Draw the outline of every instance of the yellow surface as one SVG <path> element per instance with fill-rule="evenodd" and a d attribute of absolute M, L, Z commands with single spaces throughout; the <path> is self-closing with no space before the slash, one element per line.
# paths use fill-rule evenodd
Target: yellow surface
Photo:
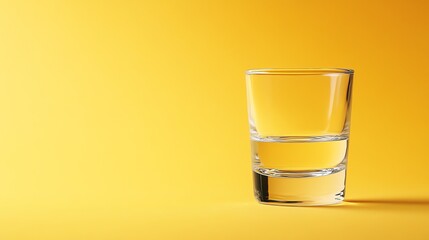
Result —
<path fill-rule="evenodd" d="M 429 239 L 429 190 L 427 142 L 429 115 L 427 59 L 429 55 L 428 4 L 424 1 L 124 1 L 0 1 L 0 239 L 260 239 L 264 238 L 293 239 Z M 255 204 L 252 194 L 244 69 L 260 67 L 350 67 L 356 70 L 354 90 L 347 194 L 348 204 L 337 207 L 293 208 L 265 206 Z"/>

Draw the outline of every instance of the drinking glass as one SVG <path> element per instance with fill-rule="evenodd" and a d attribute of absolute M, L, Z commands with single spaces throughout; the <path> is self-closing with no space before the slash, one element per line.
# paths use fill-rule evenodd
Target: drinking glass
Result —
<path fill-rule="evenodd" d="M 247 97 L 251 144 L 251 154 L 255 197 L 260 203 L 279 205 L 325 205 L 338 203 L 344 200 L 350 125 L 352 83 L 354 71 L 350 69 L 334 68 L 309 68 L 307 69 L 254 69 L 246 71 Z"/>

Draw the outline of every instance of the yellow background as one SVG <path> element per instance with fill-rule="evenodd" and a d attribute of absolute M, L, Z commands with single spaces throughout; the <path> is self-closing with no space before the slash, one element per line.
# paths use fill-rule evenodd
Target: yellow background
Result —
<path fill-rule="evenodd" d="M 429 103 L 428 99 L 429 9 L 426 1 L 243 1 L 29 1 L 0 1 L 0 239 L 255 239 L 259 238 L 304 239 L 312 237 L 340 238 L 429 239 L 428 141 Z M 347 196 L 348 202 L 341 206 L 304 208 L 262 206 L 253 201 L 245 89 L 244 70 L 258 67 L 347 67 L 355 69 Z"/>

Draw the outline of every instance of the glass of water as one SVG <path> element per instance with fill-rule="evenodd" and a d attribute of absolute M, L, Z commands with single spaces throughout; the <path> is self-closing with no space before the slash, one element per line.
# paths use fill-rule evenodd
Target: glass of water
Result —
<path fill-rule="evenodd" d="M 354 71 L 350 69 L 332 68 L 314 68 L 310 69 L 254 69 L 246 71 L 247 96 L 252 155 L 252 164 L 254 179 L 254 191 L 256 199 L 261 203 L 279 205 L 327 205 L 341 202 L 344 198 L 350 123 L 351 99 L 353 76 Z"/>

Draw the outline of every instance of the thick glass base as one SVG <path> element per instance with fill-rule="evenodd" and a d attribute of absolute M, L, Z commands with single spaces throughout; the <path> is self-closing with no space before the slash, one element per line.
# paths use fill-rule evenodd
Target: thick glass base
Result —
<path fill-rule="evenodd" d="M 328 175 L 311 177 L 276 177 L 264 175 L 258 172 L 253 171 L 254 177 L 254 189 L 256 199 L 262 204 L 279 205 L 310 206 L 328 205 L 335 204 L 342 202 L 344 198 L 345 188 L 345 175 L 346 171 L 342 170 Z"/>

